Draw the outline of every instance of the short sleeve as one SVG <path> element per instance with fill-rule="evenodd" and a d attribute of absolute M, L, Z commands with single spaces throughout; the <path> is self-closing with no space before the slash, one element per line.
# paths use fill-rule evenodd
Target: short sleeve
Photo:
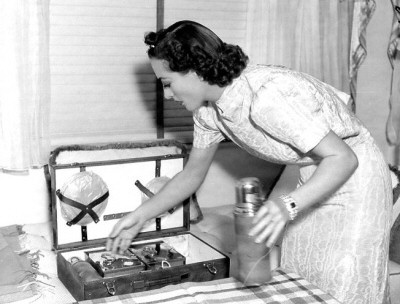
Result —
<path fill-rule="evenodd" d="M 212 112 L 213 110 L 207 107 L 202 107 L 195 111 L 193 116 L 194 124 L 193 145 L 195 148 L 204 149 L 209 147 L 214 144 L 218 143 L 224 140 L 225 138 L 224 136 L 218 128 L 214 121 Z"/>
<path fill-rule="evenodd" d="M 253 100 L 251 108 L 251 118 L 257 126 L 279 141 L 287 144 L 303 153 L 307 153 L 312 149 L 329 133 L 330 129 L 328 122 L 324 119 L 321 106 L 318 101 L 309 93 L 293 87 L 288 88 L 281 88 L 278 86 L 272 85 L 260 88 Z"/>

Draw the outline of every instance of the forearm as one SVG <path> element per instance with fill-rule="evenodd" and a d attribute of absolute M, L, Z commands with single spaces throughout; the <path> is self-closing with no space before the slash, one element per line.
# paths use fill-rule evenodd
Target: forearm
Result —
<path fill-rule="evenodd" d="M 358 163 L 357 158 L 349 147 L 345 153 L 334 154 L 323 157 L 310 179 L 291 193 L 287 193 L 297 202 L 297 211 L 300 212 L 306 211 L 310 206 L 320 201 L 334 192 L 342 186 L 346 182 L 357 167 Z M 252 229 L 249 234 L 255 237 L 255 242 L 266 242 L 267 247 L 273 246 L 279 237 L 291 215 L 290 211 L 286 209 L 283 203 L 275 200 L 270 200 L 258 212 L 254 220 L 255 225 Z"/>
<path fill-rule="evenodd" d="M 132 212 L 118 221 L 111 232 L 107 241 L 106 247 L 113 252 L 118 252 L 122 254 L 130 245 L 132 240 L 141 230 L 145 222 L 163 213 L 190 196 L 202 183 L 206 175 L 214 154 L 217 149 L 218 144 L 206 149 L 192 149 L 190 157 L 184 169 L 170 180 L 159 192 L 139 206 L 136 210 Z"/>
<path fill-rule="evenodd" d="M 304 211 L 314 204 L 329 196 L 341 187 L 350 177 L 356 169 L 358 165 L 357 157 L 352 153 L 347 153 L 345 154 L 328 156 L 321 160 L 317 168 L 309 180 L 289 194 L 297 203 L 299 212 Z"/>
<path fill-rule="evenodd" d="M 141 215 L 143 220 L 149 220 L 170 209 L 189 197 L 199 188 L 205 178 L 205 177 L 212 162 L 213 157 L 218 147 L 217 144 L 206 149 L 199 149 L 193 148 L 188 161 L 183 171 L 182 171 L 175 176 L 154 196 L 139 207 L 135 213 Z"/>
<path fill-rule="evenodd" d="M 143 203 L 137 210 L 142 215 L 144 220 L 148 220 L 153 218 L 165 212 L 178 204 L 179 204 L 192 195 L 199 187 L 201 185 L 202 179 L 198 177 L 190 176 L 184 171 L 179 173 L 172 179 L 154 196 Z"/>

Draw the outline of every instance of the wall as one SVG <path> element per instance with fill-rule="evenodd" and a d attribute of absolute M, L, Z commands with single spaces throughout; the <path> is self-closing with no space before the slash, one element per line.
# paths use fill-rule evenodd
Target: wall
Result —
<path fill-rule="evenodd" d="M 258 177 L 264 186 L 264 191 L 268 192 L 273 189 L 268 189 L 268 185 L 272 186 L 276 178 L 278 178 L 284 167 L 279 165 L 266 162 L 250 155 L 232 143 L 222 143 L 219 148 L 215 157 L 212 165 L 203 184 L 197 192 L 197 198 L 201 207 L 214 207 L 220 205 L 227 205 L 234 204 L 236 200 L 235 193 L 235 185 L 237 180 L 244 177 Z"/>
<path fill-rule="evenodd" d="M 49 220 L 49 201 L 46 182 L 42 168 L 29 171 L 29 174 L 20 174 L 16 175 L 12 174 L 0 173 L 0 190 L 1 199 L 0 226 L 5 226 L 15 224 L 37 223 L 44 222 Z"/>

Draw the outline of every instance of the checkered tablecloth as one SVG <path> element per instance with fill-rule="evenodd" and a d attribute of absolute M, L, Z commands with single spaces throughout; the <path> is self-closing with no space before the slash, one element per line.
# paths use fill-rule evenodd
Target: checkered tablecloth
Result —
<path fill-rule="evenodd" d="M 198 283 L 186 283 L 167 286 L 160 289 L 122 295 L 98 299 L 75 302 L 81 304 L 110 303 L 118 304 L 135 303 L 151 303 L 155 304 L 160 303 L 178 304 L 211 303 L 244 303 L 248 304 L 269 303 L 299 304 L 310 303 L 319 303 L 340 304 L 338 301 L 318 288 L 299 276 L 293 273 L 287 273 L 283 270 L 279 269 L 274 272 L 273 280 L 269 283 L 258 287 L 247 287 L 233 278 L 229 278 L 213 281 Z"/>

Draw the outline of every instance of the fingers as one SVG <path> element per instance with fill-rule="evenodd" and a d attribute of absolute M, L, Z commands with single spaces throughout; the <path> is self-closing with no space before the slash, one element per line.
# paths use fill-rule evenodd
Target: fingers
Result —
<path fill-rule="evenodd" d="M 106 242 L 106 250 L 108 251 L 112 251 L 113 243 L 114 243 L 114 239 L 108 238 Z"/>
<path fill-rule="evenodd" d="M 269 211 L 269 209 L 265 203 L 258 211 L 256 214 L 256 215 L 253 220 L 253 222 L 254 224 L 267 215 Z"/>
<path fill-rule="evenodd" d="M 119 248 L 119 253 L 122 254 L 130 247 L 132 240 L 132 239 L 128 238 L 130 239 L 125 239 L 121 240 Z"/>
<path fill-rule="evenodd" d="M 276 225 L 277 224 L 273 221 L 269 220 L 264 222 L 265 221 L 258 223 L 250 233 L 250 235 L 255 237 L 254 238 L 255 242 L 258 243 L 265 242 L 272 233 L 273 232 Z"/>
<path fill-rule="evenodd" d="M 109 233 L 109 238 L 114 238 L 118 236 L 121 231 L 122 231 L 123 227 L 121 224 L 121 222 L 118 222 L 113 228 L 110 234 Z"/>
<path fill-rule="evenodd" d="M 281 222 L 277 223 L 275 228 L 272 232 L 266 243 L 266 247 L 272 248 L 277 242 L 281 234 L 285 227 L 285 223 L 284 222 Z"/>
<path fill-rule="evenodd" d="M 125 252 L 140 229 L 138 224 L 130 218 L 124 218 L 117 222 L 108 237 L 106 244 L 106 249 L 114 253 L 121 253 Z"/>
<path fill-rule="evenodd" d="M 130 247 L 132 240 L 131 238 L 116 237 L 111 243 L 110 246 L 107 246 L 107 250 L 111 251 L 113 253 L 124 254 L 126 250 Z"/>
<path fill-rule="evenodd" d="M 120 245 L 123 239 L 121 238 L 120 234 L 122 230 L 122 229 L 117 223 L 114 227 L 107 240 L 106 245 L 106 250 L 115 253 L 119 251 Z"/>
<path fill-rule="evenodd" d="M 113 238 L 109 238 L 107 239 L 106 248 L 107 250 L 113 252 L 111 253 L 116 253 L 123 254 L 129 247 L 135 234 L 132 233 L 128 231 L 124 230 L 117 237 Z"/>
<path fill-rule="evenodd" d="M 121 237 L 117 237 L 115 238 L 108 238 L 107 241 L 106 246 L 106 250 L 115 253 L 119 252 L 120 246 L 121 241 L 122 241 Z"/>
<path fill-rule="evenodd" d="M 253 220 L 254 225 L 252 229 L 250 230 L 249 235 L 253 237 L 256 243 L 265 243 L 267 247 L 272 247 L 278 240 L 281 234 L 285 227 L 287 220 L 282 213 L 281 209 L 276 206 L 273 202 L 269 201 L 264 206 L 260 208 Z"/>
<path fill-rule="evenodd" d="M 265 235 L 266 234 L 266 230 L 269 231 L 272 229 L 273 220 L 271 214 L 266 214 L 265 216 L 257 220 L 258 219 L 254 219 L 253 222 L 254 225 L 252 229 L 250 230 L 249 235 L 252 236 L 257 236 L 256 241 L 256 243 L 258 239 L 261 235 Z"/>

